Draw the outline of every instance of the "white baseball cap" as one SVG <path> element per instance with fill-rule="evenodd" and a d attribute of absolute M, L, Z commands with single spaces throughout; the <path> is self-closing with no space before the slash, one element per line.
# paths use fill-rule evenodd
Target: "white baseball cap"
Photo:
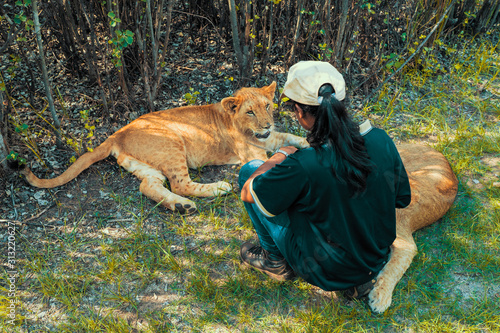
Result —
<path fill-rule="evenodd" d="M 314 61 L 302 61 L 295 64 L 290 68 L 287 79 L 282 94 L 292 100 L 305 105 L 311 105 L 315 106 L 320 105 L 318 91 L 322 85 L 328 83 L 332 85 L 335 91 L 335 97 L 339 100 L 345 99 L 345 82 L 343 77 L 335 67 L 328 62 Z"/>

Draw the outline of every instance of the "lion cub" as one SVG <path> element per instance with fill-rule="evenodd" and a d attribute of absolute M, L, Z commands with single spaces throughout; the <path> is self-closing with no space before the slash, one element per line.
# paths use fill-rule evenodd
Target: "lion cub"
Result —
<path fill-rule="evenodd" d="M 268 86 L 261 88 L 242 88 L 231 97 L 224 98 L 220 103 L 210 105 L 182 107 L 150 113 L 140 117 L 116 132 L 91 152 L 87 152 L 75 161 L 64 173 L 53 179 L 39 179 L 27 167 L 22 171 L 31 185 L 42 188 L 53 188 L 69 182 L 94 163 L 111 155 L 116 158 L 118 164 L 142 180 L 139 191 L 169 209 L 183 213 L 195 213 L 196 204 L 183 196 L 209 197 L 227 193 L 233 188 L 229 183 L 221 181 L 215 183 L 203 184 L 192 182 L 187 169 L 210 165 L 245 163 L 253 159 L 267 159 L 266 151 L 273 151 L 282 146 L 291 145 L 303 148 L 309 146 L 305 139 L 291 134 L 274 132 L 273 108 L 273 100 L 276 88 L 276 81 Z M 170 183 L 171 192 L 164 185 L 166 177 Z"/>
<path fill-rule="evenodd" d="M 389 260 L 377 277 L 374 289 L 368 294 L 368 304 L 375 313 L 382 313 L 389 307 L 392 301 L 392 294 L 395 287 L 409 267 L 418 250 L 412 233 L 437 221 L 447 212 L 454 202 L 458 188 L 458 181 L 447 160 L 441 153 L 430 147 L 416 144 L 402 144 L 397 147 L 408 175 L 411 188 L 412 196 L 410 205 L 405 208 L 396 210 L 396 222 L 397 236 L 391 247 L 391 252 Z"/>

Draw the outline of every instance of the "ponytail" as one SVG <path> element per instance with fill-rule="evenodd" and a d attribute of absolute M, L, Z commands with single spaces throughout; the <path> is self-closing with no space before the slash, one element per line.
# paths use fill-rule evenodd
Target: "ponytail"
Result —
<path fill-rule="evenodd" d="M 348 184 L 353 191 L 353 196 L 357 196 L 366 190 L 367 178 L 371 169 L 371 162 L 364 143 L 364 139 L 359 132 L 359 127 L 349 116 L 342 102 L 337 99 L 333 88 L 330 84 L 323 84 L 319 90 L 320 106 L 310 106 L 299 104 L 304 111 L 315 117 L 315 122 L 307 137 L 309 144 L 321 155 L 321 146 L 325 144 L 334 152 L 333 166 L 332 170 L 334 174 L 340 181 Z"/>

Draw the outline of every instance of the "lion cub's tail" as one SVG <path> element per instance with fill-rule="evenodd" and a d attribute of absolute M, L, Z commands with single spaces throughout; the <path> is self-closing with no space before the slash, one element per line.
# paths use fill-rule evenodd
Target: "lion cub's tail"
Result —
<path fill-rule="evenodd" d="M 63 185 L 75 178 L 83 171 L 94 163 L 104 159 L 110 155 L 113 146 L 112 141 L 108 139 L 99 146 L 95 148 L 92 152 L 87 152 L 80 157 L 65 171 L 60 175 L 52 179 L 41 179 L 35 176 L 28 167 L 25 168 L 21 171 L 25 176 L 28 182 L 33 186 L 41 188 L 52 188 Z"/>

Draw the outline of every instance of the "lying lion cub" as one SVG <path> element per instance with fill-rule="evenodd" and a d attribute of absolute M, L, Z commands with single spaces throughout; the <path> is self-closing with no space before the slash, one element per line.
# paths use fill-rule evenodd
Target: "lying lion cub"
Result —
<path fill-rule="evenodd" d="M 310 146 L 305 139 L 291 134 L 274 132 L 273 102 L 276 86 L 276 81 L 270 85 L 260 88 L 243 88 L 236 92 L 233 97 L 228 97 L 216 104 L 200 106 L 188 106 L 155 112 L 144 115 L 117 131 L 91 152 L 87 152 L 75 161 L 64 173 L 53 179 L 39 179 L 27 167 L 22 171 L 31 185 L 43 188 L 53 188 L 69 182 L 92 164 L 111 155 L 116 158 L 118 164 L 142 180 L 139 190 L 146 196 L 160 203 L 167 208 L 182 213 L 192 213 L 196 211 L 196 203 L 182 196 L 188 195 L 202 197 L 216 196 L 231 191 L 232 187 L 229 183 L 221 181 L 215 183 L 203 184 L 193 182 L 188 173 L 188 168 L 195 168 L 207 165 L 217 165 L 245 163 L 253 159 L 267 160 L 266 151 L 273 151 L 283 146 L 291 145 L 303 148 Z M 172 192 L 163 186 L 166 178 L 168 178 Z"/>
<path fill-rule="evenodd" d="M 390 305 L 394 288 L 410 265 L 417 252 L 417 248 L 412 236 L 413 232 L 433 223 L 443 216 L 451 206 L 457 193 L 458 185 L 457 179 L 452 171 L 448 162 L 442 154 L 430 147 L 412 144 L 406 144 L 397 147 L 408 174 L 412 193 L 412 199 L 410 205 L 403 209 L 396 209 L 397 227 L 397 237 L 391 247 L 391 254 L 388 262 L 379 274 L 374 288 L 368 295 L 368 303 L 374 312 L 384 312 Z"/>

